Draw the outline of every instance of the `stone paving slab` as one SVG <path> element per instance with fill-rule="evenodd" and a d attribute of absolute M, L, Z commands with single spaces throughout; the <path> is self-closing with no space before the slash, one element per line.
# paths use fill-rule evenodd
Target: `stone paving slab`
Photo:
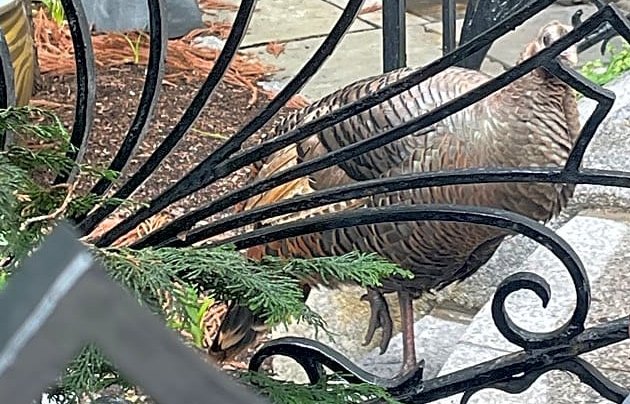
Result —
<path fill-rule="evenodd" d="M 372 24 L 376 27 L 382 27 L 382 9 L 370 12 L 362 13 L 357 16 L 358 19 Z M 406 13 L 406 24 L 409 26 L 418 26 L 428 24 L 431 20 L 414 15 L 410 13 Z M 373 7 L 382 7 L 382 0 L 365 0 L 362 9 L 367 9 Z M 348 3 L 348 0 L 324 0 L 340 8 L 345 8 Z"/>
<path fill-rule="evenodd" d="M 415 340 L 416 350 L 418 360 L 425 358 L 424 378 L 432 378 L 437 376 L 441 366 L 449 357 L 459 338 L 466 329 L 467 323 L 445 320 L 431 315 L 427 315 L 414 323 Z M 378 348 L 373 350 L 358 360 L 357 364 L 366 370 L 383 377 L 393 377 L 400 371 L 402 354 L 402 333 L 393 336 L 389 350 L 380 356 Z M 440 338 L 436 338 L 439 334 Z"/>
<path fill-rule="evenodd" d="M 557 258 L 544 248 L 538 248 L 518 270 L 536 273 L 544 277 L 551 286 L 551 301 L 546 309 L 541 307 L 540 300 L 530 292 L 517 292 L 506 302 L 507 309 L 516 323 L 522 326 L 527 325 L 529 330 L 543 332 L 555 329 L 568 318 L 575 305 L 575 291 L 568 273 Z M 627 232 L 630 232 L 630 225 L 614 220 L 581 216 L 577 216 L 559 230 L 558 234 L 566 240 L 576 251 L 587 270 L 592 284 L 603 272 L 607 264 L 614 256 Z M 489 301 L 478 313 L 462 338 L 471 343 L 507 351 L 516 350 L 518 347 L 504 339 L 494 325 L 490 312 Z"/>
<path fill-rule="evenodd" d="M 561 228 L 558 232 L 577 252 L 588 273 L 594 300 L 586 326 L 592 326 L 602 321 L 626 314 L 629 301 L 628 285 L 618 286 L 628 277 L 627 270 L 630 242 L 630 222 L 627 215 L 626 221 L 606 219 L 580 215 Z M 508 298 L 506 309 L 516 324 L 530 331 L 550 331 L 565 322 L 575 308 L 575 292 L 572 287 L 565 286 L 572 283 L 565 268 L 545 249 L 541 246 L 519 270 L 536 273 L 549 282 L 551 289 L 551 299 L 547 308 L 543 310 L 538 299 L 530 292 L 518 292 Z M 518 351 L 518 347 L 504 339 L 495 326 L 490 313 L 490 301 L 477 315 L 464 334 L 458 347 L 446 363 L 440 374 L 445 374 L 509 352 Z M 595 400 L 591 389 L 579 387 L 576 381 L 559 379 L 556 371 L 541 377 L 532 388 L 520 395 L 511 395 L 489 390 L 474 396 L 469 403 L 570 402 L 575 403 L 606 402 Z M 598 367 L 615 373 L 615 378 L 628 386 L 630 382 L 630 367 L 627 363 L 627 346 L 626 342 L 582 356 Z M 438 403 L 458 402 L 456 396 Z"/>
<path fill-rule="evenodd" d="M 375 29 L 359 33 L 348 33 L 341 41 L 331 56 L 313 77 L 300 93 L 312 99 L 317 99 L 359 79 L 382 73 L 382 30 Z M 280 66 L 283 70 L 275 75 L 275 79 L 284 83 L 294 76 L 299 70 L 310 58 L 325 38 L 314 38 L 304 40 L 288 42 L 285 46 L 285 51 L 277 57 L 269 54 L 263 46 L 250 49 L 262 60 Z M 409 41 L 421 44 L 423 46 L 409 49 L 407 57 L 408 65 L 413 66 L 423 65 L 441 56 L 441 37 L 436 34 L 418 30 L 408 26 L 407 31 Z"/>
<path fill-rule="evenodd" d="M 286 3 L 270 0 L 263 0 L 259 2 L 241 47 L 253 51 L 266 62 L 275 64 L 282 69 L 273 79 L 279 82 L 271 85 L 281 88 L 303 65 L 328 33 L 345 6 L 348 0 L 299 0 Z M 331 58 L 304 88 L 302 94 L 316 99 L 358 79 L 368 77 L 382 72 L 382 12 L 378 10 L 359 15 Z M 582 8 L 587 16 L 595 11 L 595 7 L 588 4 L 568 7 L 553 5 L 495 43 L 482 66 L 482 70 L 492 75 L 500 74 L 509 66 L 514 64 L 525 43 L 532 38 L 541 26 L 553 18 L 568 22 L 575 11 Z M 407 53 L 408 65 L 414 67 L 421 66 L 441 56 L 441 22 L 429 22 L 429 18 L 423 18 L 407 13 Z M 277 58 L 266 52 L 265 45 L 271 41 L 286 42 L 284 53 Z M 232 20 L 235 12 L 220 12 L 207 16 L 207 20 Z M 583 61 L 600 57 L 598 47 L 594 47 L 582 54 Z M 366 0 L 364 7 L 379 5 L 382 0 Z M 461 31 L 462 20 L 457 20 L 457 35 Z M 237 5 L 239 0 L 228 0 Z M 616 43 L 621 43 L 618 37 Z"/>
<path fill-rule="evenodd" d="M 630 72 L 626 74 L 610 83 L 605 87 L 615 93 L 616 99 L 610 112 L 598 129 L 597 133 L 587 148 L 583 161 L 582 168 L 616 170 L 630 172 L 630 126 L 630 92 L 627 91 L 630 85 Z M 590 208 L 606 206 L 624 210 L 630 209 L 630 189 L 626 188 L 589 185 L 577 185 L 573 202 Z M 580 117 L 583 124 L 586 121 L 596 106 L 595 101 L 584 99 L 579 102 Z"/>
<path fill-rule="evenodd" d="M 274 0 L 262 0 L 257 2 L 246 34 L 241 44 L 241 48 L 246 48 L 254 45 L 263 44 L 273 41 L 281 42 L 328 35 L 341 14 L 342 10 L 335 6 L 321 0 L 292 0 L 287 2 Z M 350 27 L 348 32 L 375 29 L 373 25 L 357 18 Z M 218 13 L 214 16 L 206 17 L 210 19 L 232 21 L 236 12 L 231 11 L 227 13 Z M 231 0 L 234 4 L 239 5 L 238 1 Z"/>
<path fill-rule="evenodd" d="M 612 258 L 608 263 L 605 271 L 601 273 L 594 288 L 589 316 L 589 324 L 595 324 L 610 321 L 628 315 L 630 304 L 630 272 L 627 267 L 630 262 L 630 234 L 626 234 Z M 628 371 L 630 367 L 630 341 L 628 340 L 580 356 L 599 368 L 615 371 Z M 630 380 L 626 377 L 626 386 L 630 387 Z M 624 219 L 628 221 L 628 213 Z"/>

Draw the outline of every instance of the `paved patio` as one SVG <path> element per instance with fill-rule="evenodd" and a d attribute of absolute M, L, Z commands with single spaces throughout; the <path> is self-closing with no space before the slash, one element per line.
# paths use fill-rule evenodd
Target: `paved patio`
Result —
<path fill-rule="evenodd" d="M 347 4 L 347 0 L 294 0 L 287 2 L 265 0 L 258 2 L 247 33 L 242 43 L 242 48 L 253 52 L 263 60 L 279 67 L 281 71 L 274 77 L 280 86 L 293 76 L 313 54 L 329 32 Z M 358 16 L 332 55 L 301 92 L 305 96 L 316 99 L 358 79 L 381 73 L 383 64 L 382 57 L 382 25 L 381 10 L 376 10 Z M 513 65 L 525 43 L 533 37 L 541 26 L 554 18 L 569 24 L 573 14 L 580 8 L 584 11 L 585 17 L 597 10 L 592 4 L 572 6 L 553 5 L 495 43 L 490 50 L 481 70 L 496 75 Z M 434 6 L 427 6 L 424 16 L 422 7 L 412 7 L 419 15 L 407 13 L 407 60 L 409 66 L 421 66 L 441 56 L 442 27 Z M 266 52 L 266 45 L 272 41 L 284 43 L 284 52 L 277 57 Z M 232 20 L 234 12 L 222 11 L 205 17 L 211 20 Z M 582 61 L 600 58 L 598 47 L 593 47 L 581 55 Z M 380 5 L 380 0 L 366 0 L 363 6 L 366 10 Z M 457 21 L 458 37 L 463 19 Z M 228 0 L 237 5 L 238 0 Z"/>

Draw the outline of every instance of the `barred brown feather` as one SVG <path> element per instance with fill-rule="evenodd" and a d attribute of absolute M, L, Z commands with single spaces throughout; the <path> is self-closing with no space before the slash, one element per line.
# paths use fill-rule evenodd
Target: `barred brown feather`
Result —
<path fill-rule="evenodd" d="M 537 69 L 481 101 L 418 132 L 329 168 L 290 182 L 248 200 L 242 209 L 247 210 L 318 190 L 364 180 L 421 172 L 466 168 L 497 167 L 562 166 L 566 161 L 579 133 L 579 122 L 575 95 L 570 87 L 542 69 Z M 415 279 L 391 278 L 384 282 L 381 292 L 406 291 L 417 297 L 424 291 L 441 288 L 453 282 L 465 279 L 490 259 L 507 233 L 488 226 L 450 222 L 425 221 L 421 222 L 393 222 L 336 229 L 269 243 L 249 250 L 247 255 L 256 259 L 268 254 L 284 257 L 307 257 L 337 255 L 356 250 L 374 252 L 412 271 Z M 252 179 L 263 178 L 327 153 L 391 129 L 434 109 L 488 81 L 491 77 L 481 72 L 457 67 L 452 67 L 384 102 L 273 154 L 262 163 Z M 535 183 L 502 183 L 443 186 L 394 192 L 334 204 L 264 221 L 258 225 L 267 225 L 335 211 L 381 206 L 436 203 L 484 206 L 505 209 L 545 222 L 559 213 L 573 193 L 573 186 Z M 409 75 L 414 70 L 404 68 L 353 83 L 290 115 L 277 126 L 276 134 L 285 133 L 314 119 L 332 112 Z M 554 21 L 543 28 L 536 40 L 526 46 L 520 60 L 530 57 L 549 44 L 548 36 L 555 40 L 571 28 Z M 243 346 L 234 338 L 226 345 L 221 333 L 227 334 L 231 328 L 225 325 L 220 331 L 212 349 L 219 351 Z M 575 49 L 573 47 L 564 57 L 573 62 Z M 229 315 L 226 324 L 243 324 Z"/>

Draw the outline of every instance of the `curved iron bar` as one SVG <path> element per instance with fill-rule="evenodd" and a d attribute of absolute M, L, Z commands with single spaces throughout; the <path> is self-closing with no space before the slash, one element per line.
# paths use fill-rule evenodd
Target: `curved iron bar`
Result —
<path fill-rule="evenodd" d="M 612 27 L 608 26 L 604 26 L 591 35 L 585 38 L 578 46 L 578 52 L 583 52 L 601 42 L 600 49 L 600 54 L 603 55 L 605 54 L 607 43 L 613 38 L 618 35 Z"/>
<path fill-rule="evenodd" d="M 527 374 L 574 357 L 579 354 L 628 338 L 628 317 L 584 332 L 584 323 L 590 302 L 590 291 L 586 274 L 580 259 L 572 248 L 560 237 L 547 227 L 524 216 L 495 209 L 466 206 L 438 205 L 423 206 L 399 206 L 383 208 L 368 208 L 353 212 L 344 212 L 258 229 L 250 233 L 230 238 L 224 242 L 235 244 L 237 248 L 245 248 L 306 233 L 317 232 L 343 227 L 395 221 L 439 220 L 491 225 L 524 235 L 542 245 L 553 253 L 569 271 L 576 289 L 577 303 L 570 320 L 551 333 L 529 333 L 517 334 L 527 343 L 523 344 L 524 351 L 487 362 L 466 370 L 418 383 L 407 384 L 401 380 L 390 380 L 385 383 L 382 379 L 363 371 L 333 350 L 321 351 L 319 343 L 304 339 L 281 339 L 265 345 L 255 354 L 250 363 L 250 369 L 257 370 L 265 358 L 279 354 L 295 359 L 307 357 L 316 363 L 309 363 L 310 369 L 305 368 L 314 383 L 319 380 L 312 368 L 318 364 L 330 367 L 334 371 L 350 375 L 347 380 L 352 382 L 368 380 L 388 389 L 396 398 L 406 402 L 426 402 L 418 397 L 444 398 L 426 385 L 433 382 L 433 388 L 444 393 L 444 389 L 448 389 L 448 395 L 490 385 L 507 380 L 522 373 Z M 500 287 L 493 301 L 493 313 L 499 301 L 502 307 L 504 300 L 511 291 L 527 289 L 537 292 L 545 307 L 550 297 L 548 286 L 540 277 L 531 273 L 520 272 L 506 279 Z M 513 341 L 510 334 L 514 329 L 497 321 L 497 327 L 504 337 Z"/>
<path fill-rule="evenodd" d="M 570 172 L 578 172 L 585 153 L 590 143 L 595 135 L 597 129 L 610 111 L 616 98 L 614 93 L 591 82 L 575 71 L 559 63 L 555 62 L 548 67 L 549 71 L 587 97 L 596 100 L 597 104 L 595 109 L 582 128 L 577 140 L 570 153 L 565 166 L 565 171 Z M 630 38 L 630 30 L 628 34 Z"/>
<path fill-rule="evenodd" d="M 603 24 L 600 28 L 591 34 L 585 37 L 583 41 L 578 46 L 578 52 L 580 53 L 585 51 L 601 41 L 600 52 L 603 56 L 607 44 L 612 38 L 618 35 L 613 27 L 607 24 Z M 582 23 L 583 11 L 580 9 L 575 12 L 571 18 L 572 24 L 575 27 Z M 602 0 L 594 0 L 593 3 L 598 9 L 603 9 L 606 5 Z M 625 18 L 630 18 L 630 14 L 625 14 Z"/>
<path fill-rule="evenodd" d="M 362 0 L 351 0 L 328 36 L 320 46 L 313 57 L 263 111 L 202 163 L 197 167 L 212 167 L 239 148 L 245 140 L 258 130 L 312 77 L 334 50 L 355 18 L 362 4 Z M 146 219 L 172 203 L 184 197 L 178 189 L 181 185 L 182 179 L 156 199 L 150 202 L 151 209 L 142 209 L 126 219 L 103 236 L 112 238 L 112 242 L 120 236 L 116 234 L 123 234 L 130 230 Z M 103 219 L 114 210 L 115 206 L 103 206 L 81 223 L 80 228 L 84 233 L 88 233 Z M 144 165 L 117 193 L 115 197 L 124 198 L 128 196 L 142 183 L 134 179 L 136 176 L 144 181 L 153 171 L 143 172 Z M 230 35 L 235 37 L 240 34 L 239 45 L 247 25 L 239 22 L 245 26 L 242 33 L 237 32 L 238 21 L 236 21 Z M 232 49 L 227 47 L 227 42 L 220 56 L 229 50 L 235 52 L 238 44 Z M 195 168 L 183 178 L 194 177 Z M 181 127 L 183 135 L 190 125 Z M 164 158 L 160 154 L 156 153 L 157 158 Z M 195 182 L 202 181 L 196 177 Z"/>
<path fill-rule="evenodd" d="M 628 327 L 630 323 L 630 317 L 626 316 L 585 330 L 570 340 L 568 344 L 560 344 L 547 348 L 528 351 L 524 350 L 504 355 L 467 368 L 416 383 L 406 383 L 407 379 L 383 379 L 364 371 L 338 351 L 329 349 L 325 352 L 318 351 L 321 343 L 306 338 L 286 337 L 277 339 L 264 344 L 251 359 L 249 369 L 257 372 L 265 359 L 278 354 L 293 359 L 311 356 L 315 361 L 315 366 L 324 364 L 350 383 L 373 380 L 375 384 L 388 390 L 396 400 L 406 403 L 425 403 L 462 393 L 470 395 L 484 388 L 497 388 L 510 393 L 518 393 L 525 390 L 541 373 L 540 369 L 553 370 L 567 370 L 578 375 L 582 381 L 610 400 L 619 403 L 627 396 L 628 391 L 612 382 L 588 364 L 582 363 L 576 356 L 628 339 Z M 311 384 L 320 381 L 324 373 L 320 373 L 320 378 L 311 379 Z M 512 383 L 516 383 L 515 387 L 510 387 Z"/>
<path fill-rule="evenodd" d="M 416 173 L 392 177 L 363 181 L 339 187 L 334 187 L 279 201 L 273 204 L 261 206 L 216 220 L 209 224 L 191 230 L 182 235 L 162 240 L 155 246 L 164 247 L 181 247 L 188 246 L 220 234 L 267 219 L 314 208 L 337 202 L 384 193 L 438 186 L 510 182 L 529 182 L 604 185 L 630 188 L 630 173 L 608 170 L 584 169 L 577 173 L 568 172 L 561 168 L 532 167 L 532 168 L 480 168 Z M 139 247 L 144 239 L 140 239 L 134 246 Z M 221 245 L 220 241 L 209 245 Z"/>
<path fill-rule="evenodd" d="M 466 93 L 396 127 L 364 140 L 337 149 L 317 158 L 304 162 L 263 179 L 253 182 L 214 200 L 210 203 L 182 216 L 166 225 L 152 232 L 134 244 L 134 249 L 154 245 L 167 238 L 171 238 L 193 226 L 197 222 L 248 198 L 266 191 L 282 184 L 320 170 L 343 162 L 359 155 L 390 143 L 412 133 L 427 130 L 429 126 L 477 102 L 542 65 L 554 65 L 554 59 L 558 54 L 577 42 L 579 38 L 598 26 L 603 18 L 617 19 L 617 15 L 609 8 L 605 8 L 585 22 L 579 27 L 538 54 L 489 81 Z M 576 75 L 570 75 L 562 69 L 557 69 L 564 75 L 568 75 L 572 82 L 597 99 L 606 97 L 613 98 L 614 94 L 607 90 L 601 89 Z M 102 247 L 114 241 L 115 232 L 110 238 L 107 234 L 96 244 Z M 231 172 L 241 167 L 240 162 L 235 168 L 229 160 L 216 168 L 215 173 L 222 165 L 228 167 L 227 171 Z M 248 156 L 255 157 L 254 162 L 261 157 L 251 150 Z M 586 129 L 595 131 L 596 126 L 588 125 Z M 248 154 L 244 154 L 241 160 L 247 160 Z M 630 38 L 630 27 L 625 27 L 628 31 L 628 38 Z M 597 119 L 605 117 L 598 114 Z M 274 139 L 270 144 L 279 141 Z M 602 98 L 602 104 L 607 105 Z M 286 135 L 291 135 L 292 131 Z"/>
<path fill-rule="evenodd" d="M 240 153 L 216 166 L 198 165 L 173 186 L 150 202 L 149 207 L 140 209 L 131 217 L 123 221 L 103 235 L 97 242 L 98 247 L 109 245 L 119 237 L 170 204 L 249 164 L 253 163 L 263 157 L 339 122 L 353 115 L 366 110 L 425 80 L 452 65 L 463 57 L 470 55 L 516 27 L 551 4 L 554 0 L 539 0 L 531 3 L 505 22 L 486 31 L 475 40 L 459 48 L 413 73 L 402 80 L 395 82 L 372 94 L 362 98 L 329 114 L 325 115 L 274 139 Z M 612 18 L 608 9 L 604 9 L 595 17 L 601 19 Z M 509 71 L 507 77 L 514 77 L 515 73 Z M 558 42 L 551 48 L 558 49 Z M 509 82 L 504 75 L 500 79 Z M 585 31 L 586 22 L 581 31 Z M 466 101 L 458 100 L 464 104 Z M 559 41 L 564 44 L 567 41 Z"/>
<path fill-rule="evenodd" d="M 73 43 L 76 72 L 77 87 L 75 105 L 75 116 L 70 141 L 72 149 L 67 152 L 67 156 L 77 162 L 81 161 L 85 153 L 91 131 L 95 103 L 96 81 L 94 63 L 94 56 L 91 38 L 91 33 L 81 0 L 61 0 Z M 77 169 L 75 168 L 69 172 L 61 172 L 54 181 L 55 184 L 74 182 Z"/>
<path fill-rule="evenodd" d="M 628 339 L 628 326 L 630 322 L 630 317 L 626 316 L 602 325 L 598 325 L 587 329 L 571 340 L 568 345 L 559 344 L 546 349 L 527 351 L 521 351 L 503 356 L 480 364 L 471 369 L 466 369 L 425 381 L 424 386 L 424 391 L 407 402 L 429 402 L 438 398 L 476 389 L 483 386 L 491 387 L 497 383 L 503 381 L 507 383 L 520 375 L 525 375 L 555 363 L 559 363 L 574 359 L 579 355 Z M 591 387 L 596 388 L 605 378 L 596 374 L 592 375 L 600 380 L 592 380 L 586 372 L 582 372 L 582 376 Z M 565 367 L 560 369 L 570 370 Z M 605 396 L 610 399 L 610 395 Z"/>
<path fill-rule="evenodd" d="M 577 301 L 574 317 L 564 326 L 553 331 L 544 333 L 530 332 L 516 325 L 510 318 L 506 310 L 505 302 L 511 293 L 523 290 L 529 290 L 533 292 L 541 299 L 543 308 L 546 308 L 550 300 L 551 294 L 550 288 L 545 279 L 535 273 L 516 273 L 505 278 L 498 286 L 491 303 L 493 320 L 503 336 L 512 343 L 528 350 L 544 348 L 558 344 L 566 343 L 572 338 L 584 330 L 584 322 L 588 312 L 590 300 L 589 294 L 588 279 L 584 272 L 584 280 L 574 279 L 574 283 L 576 287 Z M 576 269 L 569 271 L 573 278 Z"/>
<path fill-rule="evenodd" d="M 497 389 L 512 394 L 517 394 L 526 391 L 539 377 L 548 372 L 554 370 L 561 370 L 568 371 L 578 376 L 581 381 L 594 389 L 602 396 L 614 402 L 621 402 L 626 398 L 630 396 L 629 390 L 616 384 L 608 379 L 591 364 L 580 358 L 576 357 L 562 362 L 550 364 L 519 376 L 513 376 L 507 380 L 471 390 L 465 392 L 461 400 L 461 404 L 466 404 L 474 394 L 484 389 L 490 388 Z"/>
<path fill-rule="evenodd" d="M 540 276 L 530 273 L 518 273 L 507 278 L 499 285 L 492 302 L 492 314 L 498 329 L 507 340 L 526 349 L 536 349 L 545 348 L 558 343 L 565 343 L 584 330 L 584 324 L 590 304 L 590 290 L 586 273 L 580 260 L 569 244 L 551 230 L 539 223 L 522 215 L 500 209 L 475 206 L 429 204 L 409 206 L 367 207 L 359 210 L 336 212 L 258 229 L 223 240 L 221 244 L 234 244 L 239 250 L 262 244 L 292 237 L 339 228 L 390 222 L 418 221 L 429 220 L 463 222 L 493 226 L 522 234 L 544 246 L 560 259 L 569 272 L 575 288 L 577 301 L 575 309 L 569 321 L 554 331 L 543 333 L 538 333 L 526 331 L 515 325 L 505 311 L 504 304 L 509 294 L 515 291 L 526 289 L 535 292 L 541 299 L 545 308 L 550 298 L 549 286 Z"/>
<path fill-rule="evenodd" d="M 343 12 L 329 34 L 310 59 L 285 87 L 262 111 L 208 157 L 200 165 L 211 167 L 216 165 L 240 149 L 243 143 L 252 135 L 266 124 L 313 76 L 333 52 L 359 13 L 364 0 L 350 0 Z"/>
<path fill-rule="evenodd" d="M 199 90 L 179 121 L 164 140 L 131 178 L 114 193 L 113 197 L 123 199 L 129 197 L 158 167 L 164 159 L 175 147 L 187 132 L 200 114 L 227 70 L 245 34 L 257 0 L 243 0 L 236 15 L 232 29 L 219 56 L 201 88 Z M 104 219 L 115 210 L 116 206 L 109 204 L 100 207 L 86 217 L 78 226 L 79 230 L 84 234 L 89 233 Z"/>
<path fill-rule="evenodd" d="M 12 65 L 10 52 L 3 29 L 0 28 L 0 108 L 3 109 L 15 106 L 16 102 L 14 70 Z M 6 150 L 6 149 L 12 141 L 11 134 L 6 131 L 2 131 L 0 134 L 0 150 Z"/>
<path fill-rule="evenodd" d="M 125 137 L 123 142 L 107 169 L 120 172 L 125 168 L 145 135 L 148 129 L 153 112 L 159 98 L 162 80 L 164 74 L 168 35 L 165 14 L 165 7 L 160 0 L 146 0 L 149 12 L 149 26 L 150 38 L 148 62 L 146 70 L 146 75 L 142 92 L 137 110 L 132 123 Z M 113 181 L 103 178 L 94 185 L 90 192 L 96 195 L 102 195 L 109 190 Z M 75 221 L 80 221 L 85 217 L 75 218 Z"/>
<path fill-rule="evenodd" d="M 304 369 L 311 383 L 315 383 L 324 376 L 322 367 L 325 366 L 334 372 L 342 373 L 345 380 L 354 383 L 368 383 L 390 389 L 396 389 L 400 386 L 415 385 L 421 383 L 423 370 L 422 366 L 412 373 L 390 379 L 380 377 L 363 370 L 347 358 L 342 356 L 334 349 L 318 341 L 297 337 L 284 337 L 266 343 L 264 348 L 256 353 L 250 361 L 249 368 L 257 371 L 267 358 L 278 355 L 287 356 L 297 361 Z M 310 362 L 302 363 L 304 358 L 309 358 Z"/>

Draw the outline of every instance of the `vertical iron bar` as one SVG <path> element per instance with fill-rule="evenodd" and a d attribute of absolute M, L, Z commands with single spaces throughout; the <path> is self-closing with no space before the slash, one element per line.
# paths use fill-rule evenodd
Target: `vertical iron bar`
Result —
<path fill-rule="evenodd" d="M 442 49 L 444 55 L 455 49 L 456 43 L 456 7 L 455 0 L 442 0 L 442 32 L 443 30 Z"/>
<path fill-rule="evenodd" d="M 382 10 L 383 24 L 383 70 L 386 72 L 406 66 L 406 0 L 387 0 L 383 2 Z"/>
<path fill-rule="evenodd" d="M 133 122 L 126 135 L 124 140 L 109 166 L 110 170 L 121 172 L 125 168 L 134 154 L 149 128 L 150 120 L 159 98 L 165 63 L 168 35 L 166 17 L 166 6 L 163 0 L 148 0 L 147 5 L 149 16 L 149 31 L 150 37 L 148 63 L 146 70 L 146 76 L 142 93 Z M 112 187 L 112 181 L 104 178 L 96 183 L 90 192 L 96 195 L 103 195 Z M 78 217 L 74 219 L 81 222 L 85 217 Z"/>
<path fill-rule="evenodd" d="M 4 109 L 15 106 L 16 102 L 16 90 L 12 60 L 9 47 L 3 30 L 0 27 L 0 108 Z M 5 150 L 13 141 L 13 134 L 7 130 L 5 131 L 0 131 L 0 150 Z"/>
<path fill-rule="evenodd" d="M 87 148 L 93 122 L 93 116 L 96 99 L 96 74 L 91 32 L 84 9 L 82 0 L 61 0 L 64 12 L 72 40 L 76 70 L 76 93 L 74 121 L 70 141 L 74 149 L 67 151 L 67 156 L 79 164 L 82 160 Z M 74 167 L 68 172 L 61 171 L 53 182 L 56 184 L 75 182 L 78 171 L 78 167 Z"/>

